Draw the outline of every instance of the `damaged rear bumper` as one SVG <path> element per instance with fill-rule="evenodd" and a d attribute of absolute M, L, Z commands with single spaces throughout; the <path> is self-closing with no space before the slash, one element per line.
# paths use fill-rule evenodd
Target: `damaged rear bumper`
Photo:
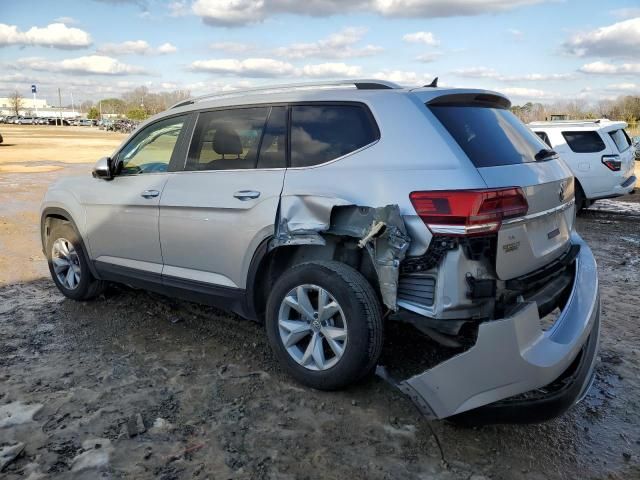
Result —
<path fill-rule="evenodd" d="M 480 324 L 476 344 L 468 350 L 420 374 L 401 382 L 397 386 L 412 399 L 425 415 L 431 418 L 445 418 L 473 410 L 480 414 L 483 406 L 489 422 L 518 421 L 515 409 L 524 414 L 533 414 L 528 408 L 539 410 L 528 421 L 540 421 L 560 414 L 584 396 L 592 380 L 598 344 L 600 306 L 596 262 L 588 246 L 577 234 L 573 234 L 572 242 L 581 246 L 576 262 L 574 282 L 568 299 L 559 317 L 549 330 L 543 332 L 536 302 L 526 302 L 510 317 Z M 544 389 L 560 381 L 563 387 Z M 538 391 L 536 395 L 521 395 Z"/>

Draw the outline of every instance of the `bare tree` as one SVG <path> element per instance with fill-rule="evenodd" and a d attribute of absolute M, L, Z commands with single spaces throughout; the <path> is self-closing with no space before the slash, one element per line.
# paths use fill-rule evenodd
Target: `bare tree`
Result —
<path fill-rule="evenodd" d="M 15 116 L 19 116 L 19 111 L 23 108 L 24 104 L 24 100 L 22 96 L 20 95 L 18 91 L 14 91 L 10 96 L 9 99 L 9 103 L 10 107 L 14 112 Z"/>

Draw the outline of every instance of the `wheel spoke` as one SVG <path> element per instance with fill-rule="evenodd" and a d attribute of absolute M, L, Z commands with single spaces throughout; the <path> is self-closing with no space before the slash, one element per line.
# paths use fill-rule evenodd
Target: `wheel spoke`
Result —
<path fill-rule="evenodd" d="M 70 257 L 69 256 L 69 249 L 66 241 L 62 241 L 59 243 L 59 247 L 61 252 L 64 256 L 66 258 Z"/>
<path fill-rule="evenodd" d="M 59 258 L 54 258 L 53 257 L 52 262 L 54 266 L 54 270 L 58 273 L 62 272 L 64 270 L 70 266 L 70 262 L 66 259 L 61 257 Z"/>
<path fill-rule="evenodd" d="M 320 334 L 316 334 L 316 339 L 312 355 L 317 367 L 322 370 L 325 366 L 325 358 L 323 346 L 323 338 Z"/>
<path fill-rule="evenodd" d="M 322 314 L 319 314 L 319 320 L 322 321 L 327 321 L 329 320 L 338 313 L 340 308 L 338 304 L 334 301 L 331 302 L 324 307 Z"/>
<path fill-rule="evenodd" d="M 296 290 L 297 300 L 298 305 L 301 307 L 309 319 L 313 319 L 314 309 L 311 304 L 310 300 L 307 293 L 307 289 L 303 286 L 299 286 Z"/>
<path fill-rule="evenodd" d="M 284 341 L 285 347 L 290 347 L 298 343 L 302 339 L 309 335 L 311 331 L 310 327 L 308 323 L 302 321 L 284 320 L 279 320 L 279 327 L 289 332 Z"/>
<path fill-rule="evenodd" d="M 305 366 L 309 364 L 313 357 L 313 352 L 319 336 L 317 333 L 313 333 L 313 335 L 300 361 L 301 365 Z"/>
<path fill-rule="evenodd" d="M 333 327 L 323 327 L 321 331 L 329 346 L 335 355 L 339 358 L 341 357 L 344 351 L 344 344 L 338 343 L 345 341 L 347 337 L 347 333 L 346 329 L 344 329 Z"/>
<path fill-rule="evenodd" d="M 69 268 L 66 275 L 65 280 L 65 284 L 69 287 L 67 288 L 73 289 L 75 285 L 74 286 L 75 275 L 73 269 L 74 268 Z"/>

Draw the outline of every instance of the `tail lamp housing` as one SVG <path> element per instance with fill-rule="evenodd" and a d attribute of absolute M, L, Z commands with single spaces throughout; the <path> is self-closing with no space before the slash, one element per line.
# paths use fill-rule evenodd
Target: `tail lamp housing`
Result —
<path fill-rule="evenodd" d="M 437 235 L 472 236 L 491 234 L 499 230 L 503 220 L 511 218 L 524 216 L 528 211 L 528 204 L 523 190 L 519 187 L 507 187 L 509 188 L 491 189 L 439 191 L 415 191 L 410 194 L 410 200 L 417 213 L 431 232 Z"/>
<path fill-rule="evenodd" d="M 603 155 L 601 161 L 606 167 L 612 171 L 621 171 L 622 163 L 618 155 Z"/>

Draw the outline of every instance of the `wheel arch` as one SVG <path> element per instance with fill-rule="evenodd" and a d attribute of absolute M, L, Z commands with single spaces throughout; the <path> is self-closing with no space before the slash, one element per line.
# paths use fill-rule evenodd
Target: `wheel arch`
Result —
<path fill-rule="evenodd" d="M 91 259 L 83 237 L 81 234 L 73 217 L 67 210 L 59 207 L 47 207 L 42 211 L 40 225 L 40 230 L 43 253 L 47 256 L 46 247 L 47 239 L 50 232 L 51 225 L 57 221 L 68 223 L 73 229 L 77 236 L 81 244 L 85 259 L 94 278 L 99 279 L 100 278 Z"/>
<path fill-rule="evenodd" d="M 247 279 L 247 297 L 248 309 L 254 319 L 264 321 L 265 308 L 271 287 L 286 270 L 298 264 L 315 260 L 330 260 L 342 262 L 352 267 L 361 273 L 371 285 L 380 300 L 381 294 L 378 277 L 371 257 L 366 250 L 358 247 L 357 242 L 353 237 L 326 234 L 322 236 L 326 241 L 325 245 L 314 245 L 310 244 L 296 245 L 282 245 L 274 248 L 270 248 L 271 239 L 267 239 L 261 243 L 253 257 Z"/>

